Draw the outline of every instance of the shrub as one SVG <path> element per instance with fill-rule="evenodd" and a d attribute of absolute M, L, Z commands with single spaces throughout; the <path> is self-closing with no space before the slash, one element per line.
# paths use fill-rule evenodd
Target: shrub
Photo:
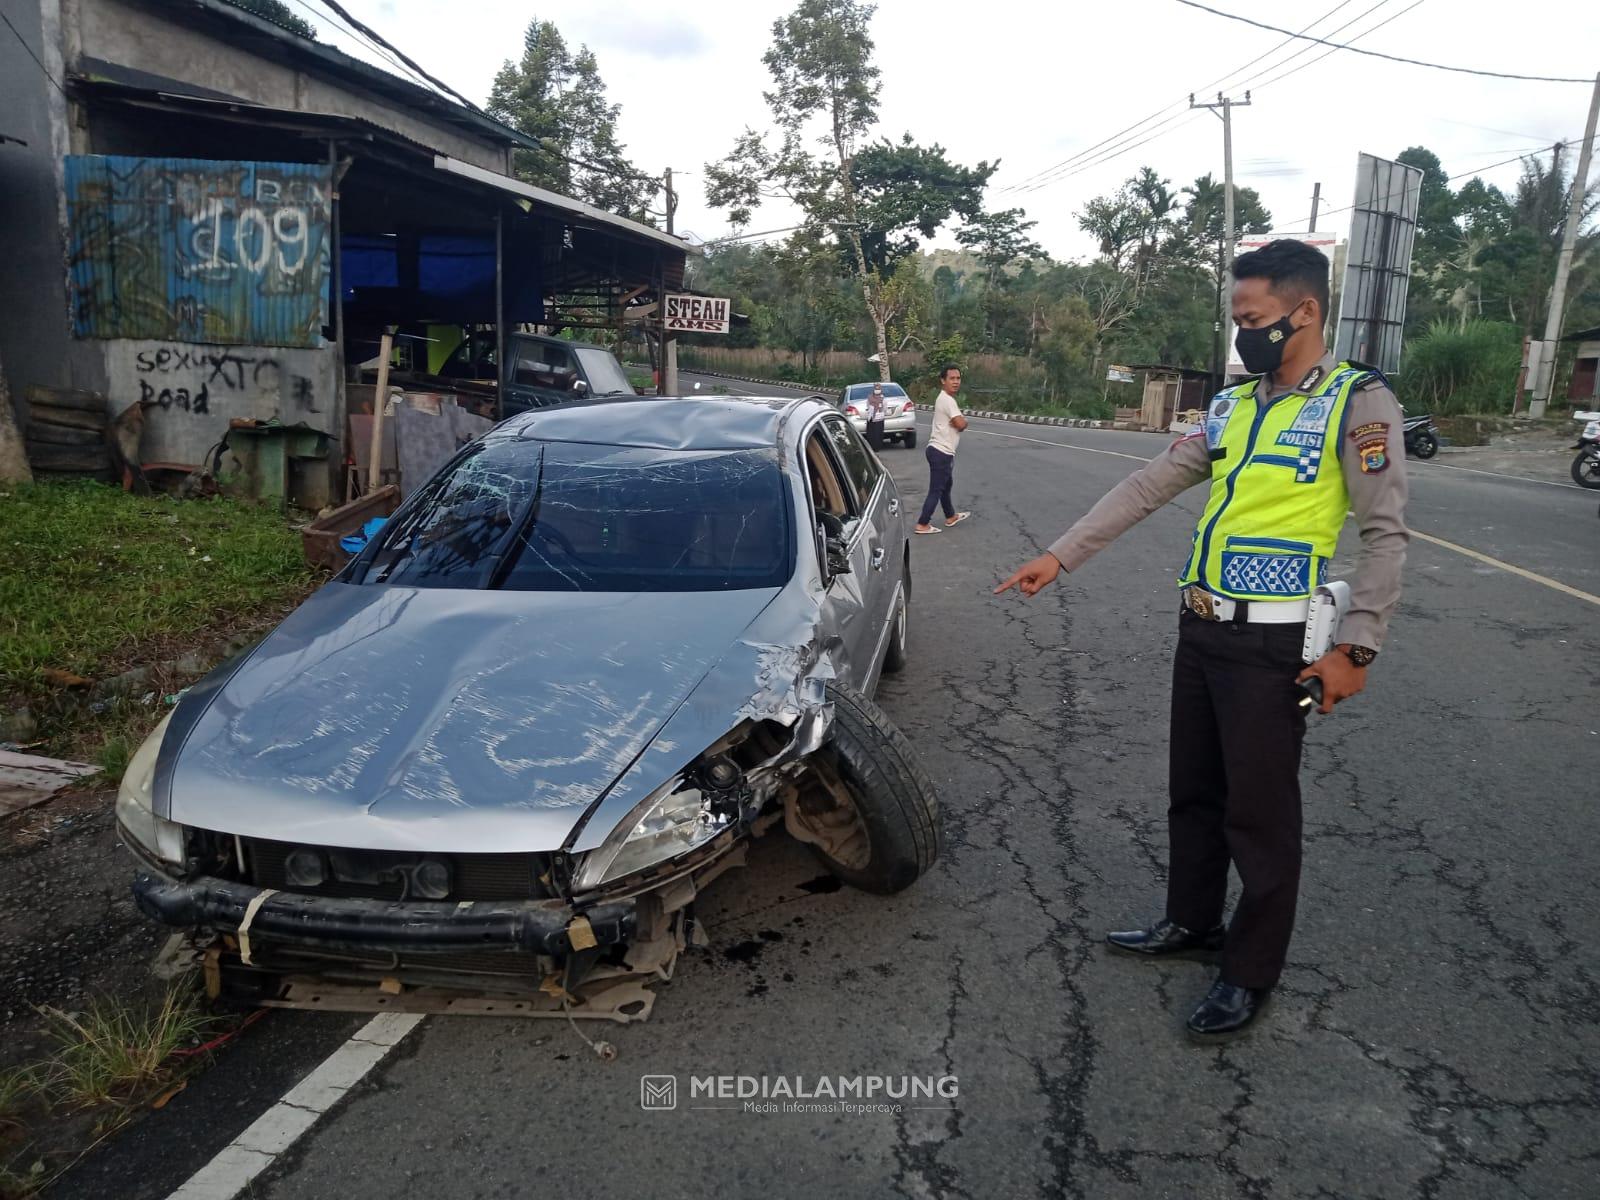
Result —
<path fill-rule="evenodd" d="M 1460 323 L 1438 320 L 1407 346 L 1396 387 L 1400 399 L 1410 412 L 1428 411 L 1437 415 L 1510 412 L 1521 362 L 1521 336 L 1511 325 L 1479 319 Z"/>

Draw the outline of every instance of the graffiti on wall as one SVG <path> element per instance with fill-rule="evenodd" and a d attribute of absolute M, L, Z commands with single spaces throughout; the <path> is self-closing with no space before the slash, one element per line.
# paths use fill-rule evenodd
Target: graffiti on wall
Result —
<path fill-rule="evenodd" d="M 166 410 L 209 416 L 213 400 L 221 396 L 277 396 L 288 419 L 319 412 L 316 381 L 269 353 L 237 353 L 210 346 L 160 345 L 138 351 L 132 359 L 141 401 Z"/>
<path fill-rule="evenodd" d="M 330 252 L 331 174 L 327 164 L 230 162 L 204 160 L 81 155 L 66 158 L 74 332 L 78 337 L 159 339 L 182 343 L 309 347 L 318 345 L 326 319 Z"/>

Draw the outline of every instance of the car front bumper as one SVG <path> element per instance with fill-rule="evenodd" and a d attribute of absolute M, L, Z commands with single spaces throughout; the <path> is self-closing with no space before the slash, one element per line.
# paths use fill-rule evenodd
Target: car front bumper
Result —
<path fill-rule="evenodd" d="M 168 925 L 184 928 L 206 927 L 236 934 L 248 919 L 248 936 L 332 949 L 446 954 L 501 949 L 523 950 L 563 959 L 577 949 L 628 944 L 633 938 L 638 924 L 635 899 L 600 902 L 579 910 L 559 900 L 497 901 L 395 901 L 323 897 L 304 893 L 278 892 L 211 876 L 180 880 L 140 870 L 132 887 L 137 906 L 147 915 Z"/>

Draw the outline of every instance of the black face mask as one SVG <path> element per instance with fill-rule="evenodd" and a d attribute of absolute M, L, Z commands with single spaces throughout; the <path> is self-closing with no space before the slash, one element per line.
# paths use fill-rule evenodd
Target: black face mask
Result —
<path fill-rule="evenodd" d="M 1291 322 L 1291 316 L 1287 314 L 1278 321 L 1261 328 L 1238 328 L 1236 335 L 1236 345 L 1246 372 L 1253 375 L 1269 374 L 1280 368 L 1288 341 L 1297 331 Z"/>

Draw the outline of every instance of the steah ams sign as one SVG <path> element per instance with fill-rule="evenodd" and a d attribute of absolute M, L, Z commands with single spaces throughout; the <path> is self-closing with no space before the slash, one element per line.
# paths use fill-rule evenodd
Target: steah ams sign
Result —
<path fill-rule="evenodd" d="M 724 298 L 668 294 L 666 300 L 665 330 L 672 331 L 728 334 L 730 320 L 730 299 Z"/>

